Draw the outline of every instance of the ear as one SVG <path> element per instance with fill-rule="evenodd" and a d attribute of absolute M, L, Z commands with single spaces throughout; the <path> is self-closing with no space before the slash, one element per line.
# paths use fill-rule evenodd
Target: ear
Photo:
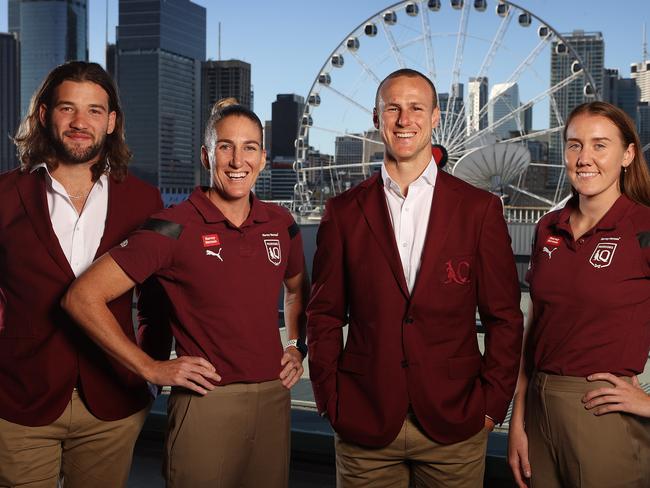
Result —
<path fill-rule="evenodd" d="M 115 128 L 116 120 L 116 113 L 115 111 L 111 111 L 108 116 L 108 125 L 106 133 L 108 134 L 112 134 Z"/>
<path fill-rule="evenodd" d="M 634 143 L 630 143 L 624 152 L 623 160 L 622 165 L 625 168 L 632 164 L 636 154 L 636 149 Z"/>
<path fill-rule="evenodd" d="M 373 108 L 373 123 L 375 128 L 378 129 L 380 128 L 380 123 L 379 116 L 377 110 L 377 108 Z"/>
<path fill-rule="evenodd" d="M 203 167 L 210 171 L 210 164 L 208 152 L 207 148 L 203 145 L 201 147 L 201 160 Z"/>
<path fill-rule="evenodd" d="M 260 172 L 264 170 L 266 166 L 266 160 L 267 162 L 266 154 L 266 150 L 262 149 L 261 156 L 262 160 L 260 170 Z"/>
<path fill-rule="evenodd" d="M 434 129 L 438 126 L 440 119 L 440 110 L 438 106 L 437 106 L 433 108 L 431 123 L 432 121 L 432 129 Z"/>
<path fill-rule="evenodd" d="M 47 107 L 45 104 L 41 104 L 38 110 L 39 120 L 42 126 L 45 127 L 47 126 L 46 122 L 47 112 Z"/>

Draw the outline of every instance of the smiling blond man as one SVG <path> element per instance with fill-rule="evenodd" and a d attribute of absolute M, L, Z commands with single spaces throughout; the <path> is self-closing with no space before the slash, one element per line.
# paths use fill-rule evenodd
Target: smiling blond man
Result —
<path fill-rule="evenodd" d="M 373 119 L 386 148 L 381 172 L 343 194 L 329 200 L 319 231 L 313 274 L 312 299 L 308 308 L 308 338 L 310 350 L 310 374 L 319 411 L 328 417 L 336 433 L 337 487 L 482 487 L 487 433 L 504 418 L 515 385 L 522 331 L 517 274 L 499 199 L 440 170 L 432 156 L 432 132 L 441 118 L 434 84 L 419 72 L 405 68 L 389 75 L 378 87 Z M 477 307 L 487 332 L 485 355 L 478 351 L 475 317 Z M 347 343 L 343 351 L 341 328 L 349 324 Z"/>

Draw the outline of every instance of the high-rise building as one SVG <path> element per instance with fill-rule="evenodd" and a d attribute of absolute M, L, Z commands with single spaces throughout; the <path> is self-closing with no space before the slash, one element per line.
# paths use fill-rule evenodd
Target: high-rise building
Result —
<path fill-rule="evenodd" d="M 440 122 L 439 127 L 444 127 L 450 136 L 454 137 L 458 134 L 464 133 L 466 129 L 466 123 L 464 109 L 464 85 L 461 83 L 453 83 L 451 89 L 451 93 L 438 93 L 438 102 L 440 109 Z"/>
<path fill-rule="evenodd" d="M 237 99 L 240 104 L 252 110 L 251 89 L 251 64 L 235 59 L 220 61 L 209 60 L 202 63 L 202 103 L 204 111 L 209 116 L 210 110 L 213 104 L 217 101 L 224 98 L 233 97 Z"/>
<path fill-rule="evenodd" d="M 646 101 L 638 102 L 637 109 L 637 129 L 640 139 L 642 149 L 650 144 L 650 102 Z M 649 166 L 650 164 L 650 147 L 644 153 Z"/>
<path fill-rule="evenodd" d="M 576 30 L 571 33 L 562 35 L 582 60 L 582 67 L 592 75 L 595 85 L 590 88 L 586 88 L 588 81 L 586 75 L 579 76 L 569 84 L 554 92 L 550 104 L 550 112 L 549 127 L 554 128 L 562 125 L 573 108 L 583 103 L 594 99 L 594 94 L 602 94 L 603 90 L 604 58 L 605 45 L 602 33 L 598 32 L 586 32 L 582 30 Z M 566 46 L 562 45 L 560 41 L 554 40 L 551 47 L 550 86 L 553 87 L 573 74 L 572 68 L 575 58 L 569 54 Z M 560 132 L 555 132 L 551 138 L 549 148 L 549 160 L 551 164 L 561 165 L 563 161 L 563 145 Z M 550 168 L 548 174 L 547 187 L 554 187 L 558 182 L 561 172 L 559 168 Z"/>
<path fill-rule="evenodd" d="M 488 115 L 484 108 L 488 100 L 488 77 L 470 77 L 468 85 L 468 90 L 467 117 L 468 115 L 467 128 L 468 134 L 476 132 L 485 128 L 488 124 Z"/>
<path fill-rule="evenodd" d="M 201 169 L 199 151 L 201 140 L 201 62 L 205 60 L 206 40 L 206 9 L 188 0 L 166 0 L 144 1 L 120 0 L 117 34 L 118 83 L 125 111 L 127 141 L 133 153 L 133 160 L 129 168 L 138 176 L 159 187 L 166 205 L 185 199 L 199 179 Z"/>
<path fill-rule="evenodd" d="M 637 113 L 637 104 L 639 100 L 639 89 L 634 78 L 620 78 L 618 69 L 605 68 L 604 72 L 602 100 L 613 104 L 617 106 L 627 113 L 635 122 Z"/>
<path fill-rule="evenodd" d="M 520 104 L 518 83 L 511 82 L 495 84 L 491 90 L 488 105 L 488 121 L 490 128 L 498 124 L 494 130 L 494 134 L 500 139 L 505 139 L 509 138 L 511 132 L 523 132 L 522 115 L 509 116 L 511 113 L 519 108 Z"/>
<path fill-rule="evenodd" d="M 19 94 L 20 90 L 19 83 L 19 64 L 18 43 L 14 34 L 0 33 L 0 173 L 13 168 L 17 165 L 16 148 L 9 137 L 14 135 L 19 123 L 20 117 Z"/>
<path fill-rule="evenodd" d="M 303 113 L 304 105 L 304 97 L 294 94 L 278 94 L 275 101 L 272 104 L 272 126 L 273 126 L 271 147 L 272 149 L 272 159 L 278 157 L 291 158 L 295 158 L 295 141 L 297 136 L 300 119 Z"/>
<path fill-rule="evenodd" d="M 640 91 L 640 100 L 643 101 L 650 102 L 650 60 L 645 60 L 638 63 L 633 63 L 631 66 L 631 78 L 634 79 Z"/>
<path fill-rule="evenodd" d="M 113 79 L 117 81 L 118 77 L 117 74 L 117 65 L 118 61 L 117 56 L 117 45 L 110 43 L 106 45 L 106 71 L 110 74 Z"/>
<path fill-rule="evenodd" d="M 69 60 L 88 60 L 88 17 L 87 0 L 13 0 L 8 3 L 10 30 L 18 35 L 20 43 L 20 86 L 21 114 L 26 114 L 31 97 L 46 76 L 55 67 Z"/>

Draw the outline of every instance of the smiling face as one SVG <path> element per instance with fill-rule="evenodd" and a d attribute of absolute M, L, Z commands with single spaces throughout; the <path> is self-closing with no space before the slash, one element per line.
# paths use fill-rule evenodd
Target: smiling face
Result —
<path fill-rule="evenodd" d="M 427 165 L 431 158 L 431 142 L 432 130 L 437 126 L 440 114 L 439 108 L 434 106 L 434 94 L 429 84 L 422 78 L 418 76 L 398 76 L 386 80 L 378 94 L 377 105 L 374 115 L 375 127 L 379 129 L 385 146 L 386 159 L 400 163 L 407 162 L 416 162 Z"/>
<path fill-rule="evenodd" d="M 44 105 L 39 106 L 39 118 L 42 125 L 48 129 L 52 143 L 55 147 L 57 158 L 61 164 L 93 164 L 98 161 L 106 139 L 106 135 L 114 131 L 116 115 L 114 111 L 109 112 L 108 94 L 102 87 L 92 82 L 78 82 L 66 80 L 55 89 L 51 108 Z"/>
<path fill-rule="evenodd" d="M 583 198 L 597 198 L 612 202 L 621 195 L 620 182 L 620 177 L 624 167 L 628 166 L 634 159 L 634 144 L 625 145 L 619 130 L 606 116 L 586 114 L 577 115 L 571 120 L 566 132 L 565 155 L 565 161 L 568 177 L 575 191 Z"/>
<path fill-rule="evenodd" d="M 266 154 L 262 147 L 262 137 L 259 127 L 247 117 L 239 115 L 229 115 L 218 121 L 215 127 L 216 136 L 214 148 L 202 147 L 201 154 L 203 165 L 210 170 L 212 177 L 212 185 L 220 199 L 231 202 L 249 198 L 250 193 L 260 172 L 265 166 Z"/>

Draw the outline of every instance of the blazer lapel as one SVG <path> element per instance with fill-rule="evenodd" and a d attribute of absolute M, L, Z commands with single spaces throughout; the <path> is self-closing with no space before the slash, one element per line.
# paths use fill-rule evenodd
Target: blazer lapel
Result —
<path fill-rule="evenodd" d="M 401 291 L 408 300 L 409 292 L 405 279 L 393 230 L 390 219 L 380 176 L 376 175 L 375 177 L 367 180 L 366 191 L 358 193 L 357 198 L 360 208 L 377 243 L 388 261 L 394 276 L 398 283 Z"/>
<path fill-rule="evenodd" d="M 75 276 L 61 248 L 60 244 L 51 224 L 46 197 L 46 183 L 41 170 L 36 170 L 35 172 L 18 179 L 17 188 L 19 194 L 26 213 L 32 224 L 33 229 L 41 241 L 52 258 L 70 279 L 73 280 Z"/>
<path fill-rule="evenodd" d="M 420 263 L 420 267 L 413 291 L 413 295 L 424 286 L 419 283 L 429 283 L 429 275 L 435 272 L 435 264 L 437 260 L 449 234 L 453 232 L 452 223 L 455 218 L 462 196 L 457 190 L 452 179 L 444 171 L 439 171 L 436 180 L 425 241 Z"/>

